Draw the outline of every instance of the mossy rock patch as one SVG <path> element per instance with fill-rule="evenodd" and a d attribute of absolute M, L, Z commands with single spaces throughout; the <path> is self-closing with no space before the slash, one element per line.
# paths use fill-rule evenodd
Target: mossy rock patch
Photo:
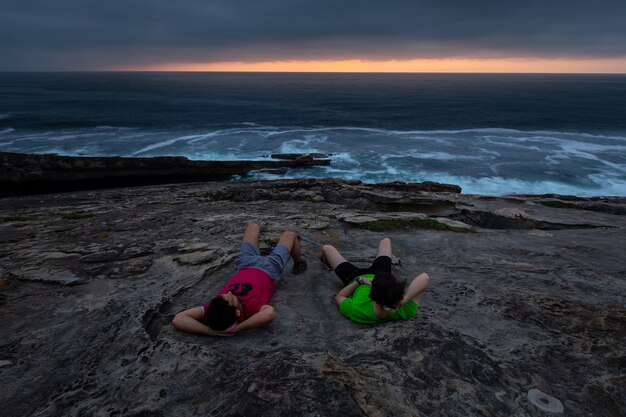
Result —
<path fill-rule="evenodd" d="M 581 207 L 576 204 L 557 200 L 551 200 L 547 201 L 539 201 L 539 204 L 549 207 L 555 208 L 576 209 L 582 209 Z"/>
<path fill-rule="evenodd" d="M 367 229 L 372 231 L 379 232 L 411 228 L 415 228 L 457 232 L 458 233 L 469 233 L 473 232 L 470 226 L 463 223 L 445 218 L 431 218 L 422 213 L 401 212 L 387 213 L 367 213 L 354 212 L 350 213 L 342 213 L 336 216 L 340 220 L 355 227 Z"/>
<path fill-rule="evenodd" d="M 468 228 L 451 226 L 440 222 L 434 219 L 427 218 L 425 219 L 382 219 L 359 224 L 356 225 L 359 227 L 365 228 L 371 231 L 380 232 L 392 230 L 411 228 L 431 229 L 441 231 L 450 231 L 460 233 L 472 233 L 473 231 Z"/>

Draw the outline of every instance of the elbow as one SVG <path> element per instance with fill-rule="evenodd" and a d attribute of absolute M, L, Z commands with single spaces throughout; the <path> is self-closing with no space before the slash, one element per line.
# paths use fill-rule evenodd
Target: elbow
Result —
<path fill-rule="evenodd" d="M 276 319 L 277 315 L 277 314 L 274 308 L 272 308 L 270 314 L 270 320 L 272 321 Z"/>
<path fill-rule="evenodd" d="M 343 300 L 343 297 L 342 297 L 338 295 L 337 294 L 334 298 L 337 305 L 338 308 Z"/>
<path fill-rule="evenodd" d="M 274 308 L 270 306 L 269 307 L 265 309 L 265 313 L 268 323 L 273 321 L 276 319 L 277 315 L 277 314 Z"/>
<path fill-rule="evenodd" d="M 182 314 L 180 313 L 179 313 L 175 315 L 171 323 L 171 325 L 177 329 L 180 329 L 181 327 Z"/>

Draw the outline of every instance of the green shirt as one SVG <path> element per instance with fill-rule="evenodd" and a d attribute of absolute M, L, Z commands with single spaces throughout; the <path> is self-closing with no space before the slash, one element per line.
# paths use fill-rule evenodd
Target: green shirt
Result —
<path fill-rule="evenodd" d="M 418 304 L 411 300 L 404 304 L 394 312 L 385 318 L 379 318 L 374 311 L 374 301 L 369 297 L 371 290 L 371 285 L 359 285 L 354 291 L 352 295 L 344 300 L 339 307 L 340 313 L 354 322 L 368 324 L 375 324 L 403 320 L 408 320 L 416 316 L 419 309 Z"/>

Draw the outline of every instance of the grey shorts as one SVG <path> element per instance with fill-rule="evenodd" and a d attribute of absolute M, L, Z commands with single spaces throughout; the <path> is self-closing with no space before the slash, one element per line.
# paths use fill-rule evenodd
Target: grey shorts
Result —
<path fill-rule="evenodd" d="M 268 256 L 262 256 L 258 247 L 249 242 L 243 242 L 240 251 L 240 255 L 236 261 L 237 271 L 247 268 L 256 268 L 268 273 L 275 283 L 279 283 L 283 271 L 290 257 L 289 251 L 287 247 L 279 243 Z"/>

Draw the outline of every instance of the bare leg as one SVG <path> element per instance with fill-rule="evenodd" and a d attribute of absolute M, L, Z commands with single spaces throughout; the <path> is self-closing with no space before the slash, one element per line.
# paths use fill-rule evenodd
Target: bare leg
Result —
<path fill-rule="evenodd" d="M 334 246 L 330 245 L 322 245 L 322 259 L 326 261 L 326 263 L 332 268 L 333 272 L 337 266 L 342 263 L 347 261 L 339 252 Z"/>
<path fill-rule="evenodd" d="M 254 244 L 258 249 L 259 243 L 260 229 L 258 224 L 254 223 L 249 223 L 246 228 L 244 232 L 243 239 L 244 242 L 248 242 Z"/>
<path fill-rule="evenodd" d="M 380 242 L 378 246 L 376 257 L 383 256 L 391 257 L 392 255 L 392 251 L 391 242 L 389 238 L 385 238 L 380 241 Z"/>
<path fill-rule="evenodd" d="M 288 248 L 289 252 L 295 263 L 301 262 L 301 249 L 297 234 L 292 231 L 285 231 L 282 235 L 278 243 L 283 245 Z"/>
<path fill-rule="evenodd" d="M 292 271 L 293 274 L 299 274 L 303 272 L 307 269 L 307 263 L 302 259 L 301 252 L 301 248 L 300 241 L 298 236 L 295 232 L 291 231 L 285 231 L 281 237 L 278 243 L 283 245 L 288 248 L 290 254 L 293 259 L 294 263 Z"/>

